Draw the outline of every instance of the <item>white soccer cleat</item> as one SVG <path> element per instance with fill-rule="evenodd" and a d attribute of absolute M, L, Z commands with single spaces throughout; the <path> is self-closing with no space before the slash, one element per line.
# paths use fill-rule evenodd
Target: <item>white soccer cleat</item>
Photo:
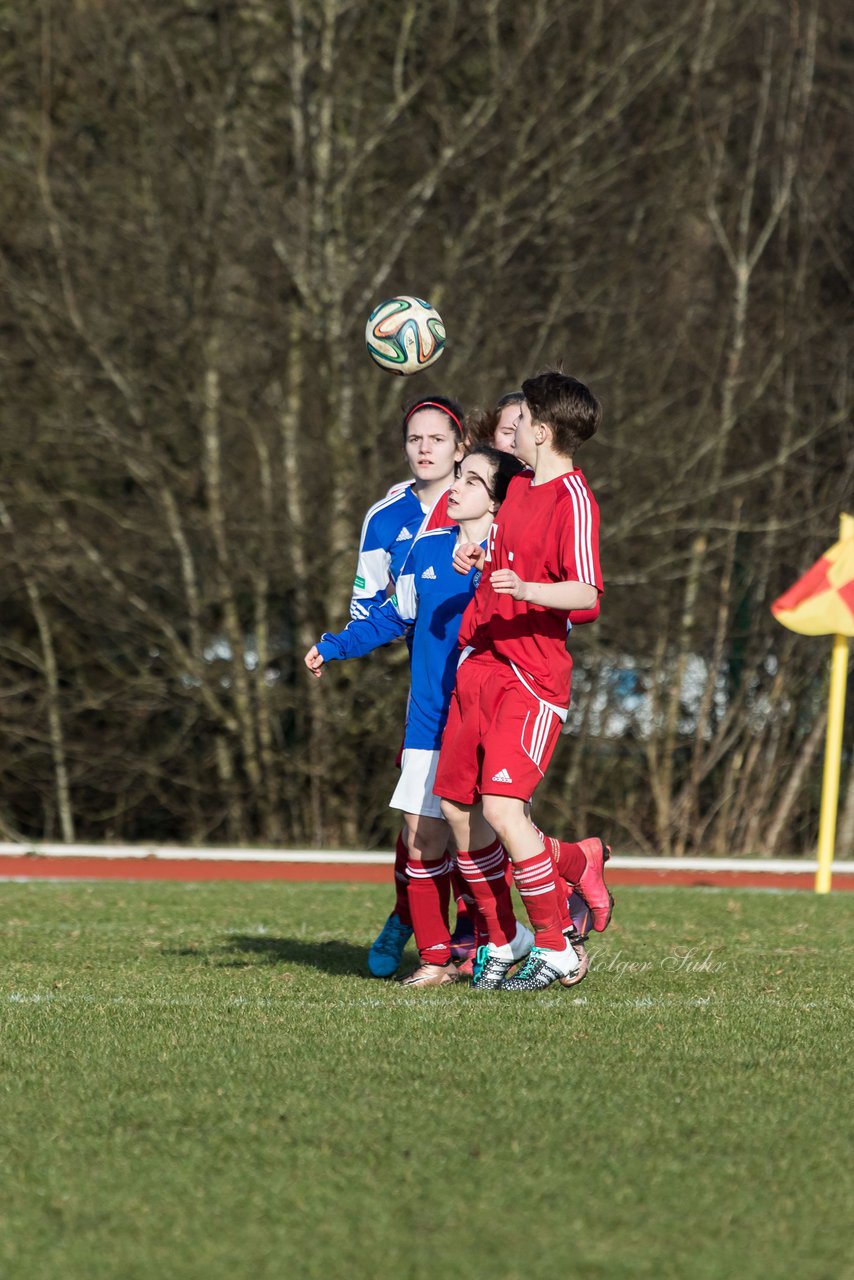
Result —
<path fill-rule="evenodd" d="M 500 945 L 490 943 L 478 949 L 473 968 L 473 986 L 479 990 L 495 990 L 500 988 L 509 970 L 529 953 L 534 942 L 534 934 L 519 922 L 517 922 L 516 932 L 511 943 Z"/>
<path fill-rule="evenodd" d="M 505 979 L 501 985 L 501 990 L 524 991 L 535 991 L 544 989 L 556 982 L 562 982 L 578 973 L 580 966 L 579 958 L 573 947 L 568 943 L 562 952 L 533 946 L 525 965 L 514 975 Z"/>

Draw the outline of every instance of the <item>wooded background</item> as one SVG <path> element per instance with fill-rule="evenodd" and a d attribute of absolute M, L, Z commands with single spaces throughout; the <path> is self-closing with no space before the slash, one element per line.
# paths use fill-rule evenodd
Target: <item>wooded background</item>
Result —
<path fill-rule="evenodd" d="M 397 821 L 387 806 L 406 701 L 404 645 L 309 679 L 301 658 L 323 629 L 344 625 L 363 511 L 405 474 L 398 425 L 403 400 L 434 391 L 485 404 L 553 362 L 589 383 L 605 405 L 605 426 L 578 458 L 600 501 L 606 594 L 599 623 L 574 632 L 574 711 L 536 810 L 549 831 L 608 832 L 620 851 L 802 853 L 815 845 L 830 641 L 793 636 L 773 621 L 768 604 L 836 540 L 839 511 L 852 504 L 852 85 L 854 26 L 848 3 L 711 0 L 467 0 L 149 0 L 36 0 L 0 6 L 2 409 L 0 413 L 0 836 L 20 838 L 387 846 Z M 396 292 L 423 295 L 442 311 L 450 339 L 441 363 L 413 379 L 392 378 L 368 362 L 362 332 L 371 307 Z M 839 852 L 854 847 L 850 695 Z"/>

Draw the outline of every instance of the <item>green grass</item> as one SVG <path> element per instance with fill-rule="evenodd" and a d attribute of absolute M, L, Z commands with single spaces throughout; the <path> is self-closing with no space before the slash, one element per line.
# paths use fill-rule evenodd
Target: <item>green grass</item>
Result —
<path fill-rule="evenodd" d="M 365 950 L 388 905 L 383 888 L 341 885 L 66 885 L 4 884 L 0 1276 L 23 1280 L 344 1278 L 506 1280 L 572 1276 L 701 1280 L 852 1277 L 851 970 L 854 896 L 624 888 L 612 929 L 594 944 L 594 972 L 579 989 L 518 996 L 480 995 L 465 987 L 417 992 L 364 978 Z"/>

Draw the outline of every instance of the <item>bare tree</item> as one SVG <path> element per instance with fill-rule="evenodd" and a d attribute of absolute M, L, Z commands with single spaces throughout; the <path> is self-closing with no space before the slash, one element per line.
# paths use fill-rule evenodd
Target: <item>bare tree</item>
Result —
<path fill-rule="evenodd" d="M 145 8 L 45 1 L 10 16 L 15 38 L 0 54 L 5 115 L 0 263 L 7 391 L 0 409 L 5 633 L 0 639 L 6 733 L 0 827 L 14 833 L 204 840 L 378 843 L 393 830 L 386 807 L 408 676 L 403 646 L 310 683 L 300 660 L 322 628 L 344 623 L 361 514 L 404 471 L 395 433 L 403 399 L 432 389 L 489 401 L 541 365 L 561 360 L 604 398 L 607 426 L 579 459 L 601 500 L 607 593 L 601 623 L 572 637 L 577 679 L 571 730 L 540 808 L 568 830 L 609 821 L 627 845 L 653 850 L 805 849 L 814 836 L 820 660 L 776 630 L 766 606 L 824 547 L 852 478 L 846 124 L 851 95 L 838 72 L 842 8 L 809 2 L 787 8 L 693 0 L 683 9 L 478 0 L 473 5 L 161 0 Z M 369 307 L 393 292 L 424 293 L 442 309 L 451 337 L 441 365 L 402 384 L 369 365 L 360 338 Z"/>

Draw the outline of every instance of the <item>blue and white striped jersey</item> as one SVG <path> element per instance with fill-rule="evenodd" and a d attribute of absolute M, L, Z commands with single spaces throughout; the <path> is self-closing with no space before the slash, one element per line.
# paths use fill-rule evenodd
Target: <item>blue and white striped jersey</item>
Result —
<path fill-rule="evenodd" d="M 370 608 L 386 600 L 425 517 L 425 512 L 415 493 L 412 482 L 392 487 L 387 495 L 368 510 L 362 527 L 356 572 L 350 604 L 350 614 L 354 619 L 366 616 Z"/>
<path fill-rule="evenodd" d="M 412 543 L 409 556 L 397 581 L 395 594 L 351 622 L 340 634 L 324 634 L 316 647 L 325 661 L 359 657 L 411 630 L 411 689 L 404 743 L 406 749 L 439 749 L 459 659 L 458 636 L 461 618 L 479 582 L 480 573 L 458 574 L 453 567 L 453 556 L 459 531 L 457 526 L 425 531 Z"/>

